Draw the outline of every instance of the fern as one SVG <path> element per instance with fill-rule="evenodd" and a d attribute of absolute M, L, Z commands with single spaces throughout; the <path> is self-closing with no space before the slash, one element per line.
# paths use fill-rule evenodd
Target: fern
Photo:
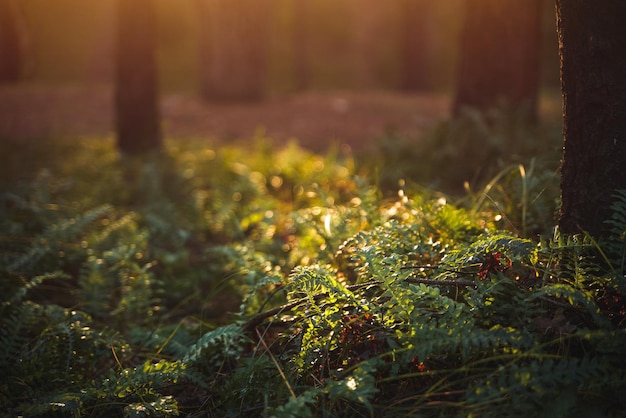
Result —
<path fill-rule="evenodd" d="M 69 392 L 74 385 L 85 383 L 85 372 L 94 366 L 94 361 L 103 361 L 92 356 L 110 352 L 114 340 L 105 335 L 96 334 L 89 328 L 90 318 L 79 312 L 75 312 L 52 305 L 44 306 L 28 302 L 22 302 L 7 309 L 0 336 L 3 346 L 0 362 L 0 370 L 5 378 L 1 387 L 0 394 L 7 408 L 15 408 L 16 412 L 20 411 L 29 414 L 31 405 L 35 411 L 43 410 L 40 400 L 52 398 L 60 386 Z M 56 404 L 50 401 L 51 407 Z"/>
<path fill-rule="evenodd" d="M 299 293 L 298 297 L 306 296 L 312 299 L 315 295 L 328 292 L 328 300 L 335 301 L 338 299 L 343 299 L 351 301 L 355 300 L 354 294 L 349 290 L 340 282 L 336 279 L 332 272 L 320 266 L 313 266 L 308 268 L 296 268 L 289 278 L 290 281 L 287 290 L 292 290 Z"/>
<path fill-rule="evenodd" d="M 315 406 L 322 391 L 316 388 L 312 388 L 300 394 L 296 397 L 292 397 L 283 405 L 277 407 L 268 413 L 268 416 L 274 418 L 291 418 L 295 417 L 312 418 L 315 416 L 314 412 Z"/>
<path fill-rule="evenodd" d="M 51 226 L 39 236 L 33 240 L 34 243 L 30 250 L 8 263 L 7 270 L 11 272 L 19 272 L 27 275 L 34 274 L 38 274 L 61 267 L 61 263 L 57 260 L 61 260 L 67 255 L 71 255 L 71 251 L 76 243 L 81 242 L 86 230 L 97 220 L 102 218 L 110 214 L 112 210 L 111 205 L 103 205 L 103 206 L 90 210 L 80 216 L 59 221 Z"/>
<path fill-rule="evenodd" d="M 42 284 L 45 280 L 60 279 L 66 279 L 70 277 L 68 275 L 60 271 L 55 271 L 57 272 L 48 273 L 34 277 L 22 284 L 20 286 L 15 292 L 7 301 L 3 301 L 4 306 L 12 306 L 24 301 L 26 297 L 29 290 L 35 289 Z"/>
<path fill-rule="evenodd" d="M 382 199 L 383 192 L 355 174 L 355 162 L 332 153 L 322 158 L 292 146 L 280 152 L 260 143 L 251 152 L 226 147 L 213 150 L 175 143 L 167 145 L 173 158 L 118 167 L 110 141 L 85 150 L 82 161 L 71 160 L 91 179 L 96 179 L 99 168 L 106 168 L 107 181 L 86 183 L 82 176 L 56 165 L 0 198 L 0 374 L 0 414 L 11 416 L 170 416 L 174 415 L 265 416 L 393 416 L 618 415 L 625 409 L 622 393 L 626 385 L 623 260 L 624 194 L 617 192 L 609 239 L 598 243 L 588 236 L 555 235 L 535 242 L 518 236 L 536 228 L 533 211 L 542 187 L 535 167 L 512 166 L 471 201 L 467 211 L 442 196 L 402 181 L 396 198 Z M 460 134 L 466 122 L 477 132 L 492 135 L 488 146 L 500 149 L 506 130 L 478 119 L 457 123 Z M 498 231 L 497 225 L 512 227 L 514 232 Z M 84 157 L 97 149 L 99 158 Z"/>
<path fill-rule="evenodd" d="M 205 251 L 207 258 L 213 261 L 210 272 L 213 277 L 226 277 L 224 285 L 230 285 L 235 281 L 239 286 L 239 291 L 243 293 L 242 302 L 240 306 L 240 315 L 244 316 L 259 310 L 266 303 L 272 289 L 282 286 L 284 279 L 280 266 L 273 263 L 271 259 L 263 252 L 257 250 L 254 241 L 245 244 L 225 246 L 216 246 Z"/>
<path fill-rule="evenodd" d="M 611 207 L 612 213 L 611 218 L 605 221 L 609 227 L 611 236 L 606 244 L 610 257 L 609 262 L 611 268 L 617 276 L 623 277 L 626 273 L 626 190 L 617 190 L 613 196 L 614 201 Z"/>
<path fill-rule="evenodd" d="M 592 292 L 582 289 L 578 289 L 567 284 L 559 283 L 546 286 L 543 287 L 532 296 L 533 298 L 552 297 L 563 299 L 570 305 L 573 307 L 580 305 L 590 314 L 594 321 L 595 325 L 609 330 L 611 326 L 608 320 L 602 313 L 596 302 L 594 295 L 590 294 Z"/>
<path fill-rule="evenodd" d="M 186 354 L 182 359 L 182 363 L 190 365 L 201 364 L 204 366 L 217 367 L 226 359 L 230 357 L 235 357 L 240 354 L 247 339 L 243 333 L 240 325 L 236 324 L 231 324 L 205 333 L 195 344 L 191 346 Z"/>
<path fill-rule="evenodd" d="M 605 408 L 602 404 L 604 398 L 614 403 L 616 398 L 606 397 L 608 391 L 614 394 L 615 387 L 624 383 L 624 370 L 609 368 L 603 360 L 586 356 L 580 359 L 548 356 L 531 357 L 517 356 L 496 369 L 478 384 L 474 385 L 468 392 L 467 401 L 477 406 L 476 412 L 486 416 L 499 416 L 507 414 L 519 415 L 541 410 L 543 416 L 582 414 L 595 413 L 605 415 Z"/>

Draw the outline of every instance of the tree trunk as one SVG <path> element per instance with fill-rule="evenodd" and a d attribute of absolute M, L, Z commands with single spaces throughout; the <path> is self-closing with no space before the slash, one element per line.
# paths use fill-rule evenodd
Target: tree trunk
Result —
<path fill-rule="evenodd" d="M 618 189 L 626 189 L 626 57 L 626 23 L 626 2 L 622 0 L 604 0 L 592 2 L 585 0 L 557 0 L 557 16 L 561 65 L 561 81 L 564 109 L 564 152 L 561 183 L 562 201 L 559 225 L 562 232 L 571 233 L 587 232 L 599 238 L 607 233 L 603 222 L 609 218 L 613 192 Z"/>
<path fill-rule="evenodd" d="M 432 0 L 403 0 L 401 12 L 403 21 L 402 36 L 402 55 L 403 59 L 402 78 L 402 89 L 409 91 L 429 91 L 432 87 L 432 82 L 430 74 L 430 37 L 432 36 L 430 24 L 433 18 L 432 12 L 433 4 Z"/>
<path fill-rule="evenodd" d="M 16 0 L 0 0 L 0 83 L 9 83 L 18 81 L 21 77 L 22 65 L 23 60 L 21 34 L 20 34 L 17 4 Z"/>
<path fill-rule="evenodd" d="M 519 107 L 526 106 L 532 119 L 536 116 L 536 106 L 540 74 L 540 20 L 541 0 L 466 0 L 466 13 L 461 43 L 461 53 L 453 113 L 458 114 L 463 107 L 472 107 L 485 110 L 492 107 L 503 106 Z"/>
<path fill-rule="evenodd" d="M 200 73 L 202 94 L 207 100 L 230 101 L 250 101 L 262 99 L 265 93 L 267 40 L 268 36 L 268 10 L 269 2 L 265 0 L 197 0 L 201 20 L 200 61 Z"/>
<path fill-rule="evenodd" d="M 117 144 L 120 151 L 126 154 L 140 154 L 159 149 L 162 142 L 159 118 L 157 84 L 157 74 L 155 58 L 156 30 L 155 0 L 117 0 L 116 74 L 115 97 Z"/>

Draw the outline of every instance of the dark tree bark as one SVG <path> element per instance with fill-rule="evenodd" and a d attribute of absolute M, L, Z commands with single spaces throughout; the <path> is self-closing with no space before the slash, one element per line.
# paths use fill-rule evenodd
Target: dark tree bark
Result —
<path fill-rule="evenodd" d="M 597 238 L 607 234 L 603 222 L 609 218 L 613 192 L 618 189 L 626 189 L 626 54 L 626 2 L 622 0 L 557 0 L 557 15 L 561 65 L 561 80 L 564 109 L 564 152 L 561 183 L 562 203 L 559 224 L 561 231 L 568 233 L 588 232 Z"/>
<path fill-rule="evenodd" d="M 162 144 L 161 132 L 159 119 L 157 73 L 155 58 L 156 29 L 155 0 L 117 0 L 116 75 L 115 100 L 117 139 L 118 148 L 122 153 L 134 155 L 159 150 Z"/>
<path fill-rule="evenodd" d="M 18 81 L 21 77 L 23 58 L 22 43 L 19 25 L 17 2 L 14 0 L 0 0 L 0 83 L 9 83 Z"/>
<path fill-rule="evenodd" d="M 536 116 L 536 106 L 540 74 L 540 42 L 541 24 L 540 13 L 541 0 L 466 0 L 465 23 L 462 31 L 461 50 L 456 95 L 452 112 L 457 115 L 463 107 L 471 107 L 483 109 L 499 106 L 526 106 L 532 119 Z"/>
<path fill-rule="evenodd" d="M 250 101 L 262 99 L 265 93 L 267 44 L 268 40 L 268 0 L 197 0 L 199 15 L 201 20 L 200 59 L 200 73 L 202 94 L 207 100 L 228 101 Z"/>
<path fill-rule="evenodd" d="M 401 10 L 403 22 L 402 35 L 402 56 L 403 60 L 402 77 L 402 89 L 409 91 L 429 91 L 432 87 L 432 81 L 430 71 L 430 43 L 432 35 L 430 25 L 433 19 L 432 10 L 434 4 L 432 0 L 403 0 L 401 4 Z"/>

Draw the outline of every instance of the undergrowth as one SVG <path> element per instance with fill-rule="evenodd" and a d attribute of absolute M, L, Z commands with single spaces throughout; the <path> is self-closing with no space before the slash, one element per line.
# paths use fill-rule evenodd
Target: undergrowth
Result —
<path fill-rule="evenodd" d="M 611 238 L 600 243 L 587 236 L 565 236 L 551 230 L 555 199 L 549 176 L 534 163 L 505 165 L 486 183 L 456 200 L 403 181 L 392 196 L 363 174 L 351 156 L 310 154 L 294 145 L 278 150 L 259 140 L 253 149 L 212 148 L 200 143 L 170 142 L 166 155 L 120 162 L 110 141 L 90 140 L 79 144 L 2 145 L 5 157 L 25 161 L 19 170 L 6 166 L 0 201 L 0 374 L 0 413 L 10 416 L 326 416 L 621 416 L 626 405 L 621 395 L 626 387 L 625 274 L 626 193 L 616 191 Z"/>

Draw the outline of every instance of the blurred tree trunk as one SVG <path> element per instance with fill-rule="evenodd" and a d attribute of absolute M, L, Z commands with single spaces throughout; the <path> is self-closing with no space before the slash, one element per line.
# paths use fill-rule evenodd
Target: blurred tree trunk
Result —
<path fill-rule="evenodd" d="M 432 22 L 433 16 L 432 9 L 434 5 L 432 0 L 402 0 L 401 7 L 401 12 L 403 21 L 402 34 L 402 55 L 403 59 L 402 76 L 402 89 L 409 91 L 426 91 L 432 89 L 432 83 L 430 71 L 430 41 L 431 33 L 430 22 Z"/>
<path fill-rule="evenodd" d="M 293 49 L 293 57 L 295 89 L 300 91 L 308 89 L 310 84 L 309 47 L 309 33 L 310 29 L 309 24 L 309 16 L 311 12 L 311 7 L 310 0 L 293 0 Z"/>
<path fill-rule="evenodd" d="M 607 232 L 603 222 L 610 217 L 613 191 L 626 188 L 626 54 L 626 26 L 623 21 L 626 16 L 626 2 L 622 0 L 600 0 L 593 2 L 586 0 L 557 0 L 557 13 L 561 66 L 561 82 L 564 105 L 564 153 L 561 184 L 562 202 L 559 224 L 561 231 L 569 233 L 578 233 L 585 231 L 596 237 L 603 236 Z"/>
<path fill-rule="evenodd" d="M 116 72 L 115 97 L 117 144 L 121 152 L 127 154 L 140 154 L 159 149 L 162 142 L 159 118 L 157 72 L 155 59 L 156 29 L 155 0 L 117 0 Z"/>
<path fill-rule="evenodd" d="M 18 81 L 21 77 L 23 63 L 22 46 L 22 42 L 19 23 L 18 6 L 16 0 L 0 0 L 0 83 L 8 83 Z"/>
<path fill-rule="evenodd" d="M 265 94 L 267 45 L 268 39 L 268 0 L 197 0 L 201 22 L 200 57 L 200 74 L 202 95 L 209 100 L 240 101 L 261 100 Z"/>
<path fill-rule="evenodd" d="M 462 32 L 460 60 L 458 70 L 456 94 L 452 112 L 457 115 L 464 106 L 485 109 L 497 106 L 510 106 L 514 108 L 526 106 L 531 119 L 535 119 L 540 75 L 541 0 L 466 0 L 464 28 Z"/>

